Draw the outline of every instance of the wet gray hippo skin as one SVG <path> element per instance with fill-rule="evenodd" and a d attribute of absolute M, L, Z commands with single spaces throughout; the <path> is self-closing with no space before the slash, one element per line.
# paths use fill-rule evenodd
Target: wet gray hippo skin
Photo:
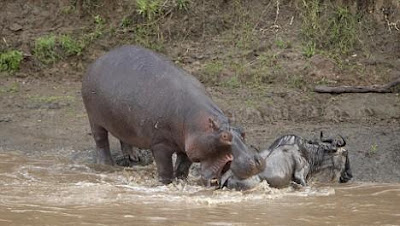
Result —
<path fill-rule="evenodd" d="M 227 118 L 220 109 L 211 99 L 200 82 L 183 70 L 177 67 L 167 59 L 149 50 L 135 46 L 122 46 L 111 51 L 101 57 L 92 64 L 82 82 L 82 95 L 95 142 L 98 155 L 98 163 L 113 165 L 113 160 L 109 150 L 108 131 L 120 140 L 122 152 L 134 159 L 135 155 L 132 150 L 132 146 L 151 150 L 155 160 L 160 181 L 164 183 L 170 183 L 174 177 L 185 178 L 192 162 L 201 162 L 202 176 L 206 181 L 220 177 L 224 167 L 230 162 L 230 169 L 240 178 L 246 178 L 256 174 L 263 170 L 264 162 L 258 154 L 248 149 L 244 142 L 244 133 L 230 125 Z M 175 176 L 172 161 L 172 156 L 173 152 L 177 153 Z"/>
<path fill-rule="evenodd" d="M 335 139 L 324 139 L 321 132 L 320 141 L 310 141 L 295 135 L 289 135 L 283 136 L 278 139 L 267 149 L 261 152 L 261 156 L 265 157 L 266 165 L 265 169 L 259 174 L 244 180 L 237 178 L 232 171 L 228 171 L 222 176 L 221 183 L 231 189 L 244 190 L 252 188 L 265 179 L 271 187 L 281 188 L 287 186 L 293 182 L 306 186 L 308 181 L 313 177 L 319 176 L 330 182 L 348 182 L 352 177 L 348 155 L 348 151 L 344 147 L 346 144 L 345 140 L 340 136 Z"/>

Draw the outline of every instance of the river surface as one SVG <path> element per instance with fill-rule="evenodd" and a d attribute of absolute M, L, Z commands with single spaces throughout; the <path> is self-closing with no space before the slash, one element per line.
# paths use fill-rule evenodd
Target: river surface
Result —
<path fill-rule="evenodd" d="M 103 167 L 93 164 L 76 163 L 67 158 L 43 154 L 39 157 L 16 151 L 2 151 L 0 155 L 0 225 L 367 225 L 400 225 L 400 184 L 351 183 L 332 186 L 317 184 L 298 190 L 292 188 L 282 189 L 272 189 L 263 183 L 253 190 L 244 192 L 225 190 L 216 190 L 200 186 L 189 179 L 188 183 L 176 182 L 168 186 L 158 185 L 155 179 L 155 166 L 139 167 L 132 169 L 125 169 L 121 167 Z"/>

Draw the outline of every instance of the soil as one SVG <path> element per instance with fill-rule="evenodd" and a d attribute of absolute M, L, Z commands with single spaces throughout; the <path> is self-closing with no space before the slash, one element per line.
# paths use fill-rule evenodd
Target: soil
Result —
<path fill-rule="evenodd" d="M 263 35 L 259 46 L 250 51 L 242 51 L 233 61 L 245 58 L 251 60 L 263 51 L 275 52 L 277 62 L 281 67 L 278 77 L 271 82 L 258 86 L 241 86 L 237 87 L 207 84 L 207 89 L 215 101 L 233 122 L 244 127 L 246 131 L 247 143 L 264 149 L 282 134 L 295 134 L 311 139 L 317 137 L 322 130 L 328 135 L 341 134 L 347 141 L 355 181 L 390 182 L 400 182 L 400 97 L 398 92 L 383 94 L 354 94 L 334 95 L 313 93 L 309 88 L 323 80 L 329 84 L 366 85 L 388 82 L 399 74 L 400 67 L 398 34 L 394 28 L 390 34 L 385 27 L 380 25 L 375 28 L 374 41 L 369 47 L 371 55 L 367 57 L 356 52 L 346 60 L 352 69 L 343 69 L 328 57 L 318 54 L 309 59 L 305 58 L 296 47 L 281 49 L 273 45 L 276 35 L 292 40 L 292 45 L 296 46 L 299 22 L 295 20 L 293 25 L 289 24 L 292 15 L 297 15 L 291 4 L 282 4 L 279 18 L 280 26 L 279 32 L 268 29 L 275 21 L 275 7 L 262 5 L 259 1 L 255 1 L 258 5 L 253 7 L 265 14 L 265 18 L 256 23 Z M 35 38 L 48 33 L 79 33 L 91 26 L 91 16 L 80 13 L 63 14 L 61 10 L 70 5 L 70 1 L 42 1 L 36 3 L 20 0 L 6 2 L 6 13 L 0 15 L 0 28 L 3 38 L 1 49 L 5 49 L 10 46 L 23 50 L 25 58 L 20 71 L 10 76 L 4 74 L 0 76 L 0 151 L 21 151 L 27 155 L 38 156 L 42 153 L 59 153 L 76 161 L 86 163 L 94 163 L 94 145 L 80 93 L 80 80 L 88 64 L 105 52 L 115 46 L 131 42 L 123 35 L 112 38 L 107 34 L 89 46 L 82 56 L 64 59 L 52 65 L 43 65 L 32 57 L 32 43 Z M 204 7 L 197 10 L 188 12 L 195 17 L 186 18 L 183 24 L 191 28 L 184 40 L 181 29 L 170 29 L 170 34 L 161 51 L 169 58 L 200 78 L 203 66 L 213 60 L 229 58 L 224 50 L 224 44 L 217 34 L 229 31 L 229 19 L 226 25 L 217 12 L 210 12 L 209 18 L 202 18 L 213 25 L 203 26 L 203 30 L 192 28 L 198 23 L 197 18 L 206 11 Z M 112 24 L 117 24 L 123 16 L 129 14 L 129 7 L 124 7 L 123 1 L 117 1 L 95 9 L 95 13 L 102 15 Z M 164 25 L 170 28 L 176 25 L 185 16 L 178 13 L 165 20 Z M 289 79 L 300 74 L 305 86 L 298 86 L 296 81 Z M 232 76 L 233 72 L 222 69 L 221 79 Z M 111 147 L 116 153 L 119 149 L 118 142 L 113 138 Z M 363 67 L 362 71 L 354 71 L 355 67 Z M 219 4 L 230 4 L 225 1 L 215 1 Z M 234 10 L 234 6 L 228 5 L 227 10 Z M 218 5 L 216 9 L 221 10 L 223 6 Z"/>

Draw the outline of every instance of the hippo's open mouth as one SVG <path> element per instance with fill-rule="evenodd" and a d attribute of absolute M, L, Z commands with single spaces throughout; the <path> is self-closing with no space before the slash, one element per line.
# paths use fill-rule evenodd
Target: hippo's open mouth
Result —
<path fill-rule="evenodd" d="M 202 178 L 207 186 L 216 185 L 215 182 L 218 183 L 221 177 L 225 172 L 229 170 L 230 166 L 231 163 L 233 159 L 233 155 L 231 154 L 226 154 L 201 162 L 201 174 Z"/>

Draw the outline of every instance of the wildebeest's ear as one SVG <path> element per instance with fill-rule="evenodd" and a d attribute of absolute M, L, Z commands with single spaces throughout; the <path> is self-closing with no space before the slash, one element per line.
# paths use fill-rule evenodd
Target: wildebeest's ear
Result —
<path fill-rule="evenodd" d="M 323 137 L 323 133 L 321 130 L 320 135 L 320 141 L 328 143 L 332 143 L 333 141 L 333 139 L 329 138 L 325 138 Z"/>
<path fill-rule="evenodd" d="M 334 144 L 339 147 L 344 147 L 346 144 L 346 142 L 344 138 L 340 135 L 338 135 L 338 137 L 334 140 Z"/>
<path fill-rule="evenodd" d="M 220 127 L 218 123 L 218 122 L 211 118 L 209 118 L 209 123 L 210 129 L 211 127 L 214 131 L 218 131 Z"/>
<path fill-rule="evenodd" d="M 221 145 L 231 145 L 232 143 L 232 136 L 231 132 L 227 131 L 222 131 L 219 135 L 219 140 Z"/>

